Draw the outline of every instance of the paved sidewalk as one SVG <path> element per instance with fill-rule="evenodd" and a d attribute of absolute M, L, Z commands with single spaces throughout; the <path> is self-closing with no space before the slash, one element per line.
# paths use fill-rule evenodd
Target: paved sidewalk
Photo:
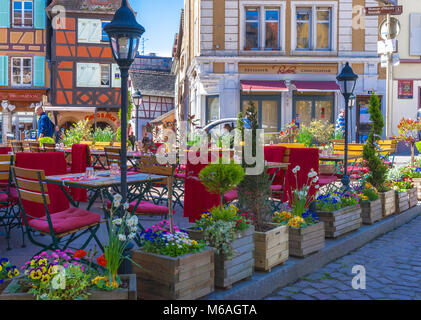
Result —
<path fill-rule="evenodd" d="M 382 236 L 347 255 L 327 265 L 315 272 L 288 286 L 276 291 L 264 300 L 284 300 L 288 299 L 299 300 L 339 300 L 350 299 L 354 300 L 383 299 L 403 300 L 414 299 L 421 299 L 421 239 L 420 235 L 421 225 L 421 215 L 410 222 Z M 366 273 L 366 290 L 356 290 L 352 288 L 352 279 L 357 275 L 352 273 L 352 268 L 356 265 L 364 266 Z"/>

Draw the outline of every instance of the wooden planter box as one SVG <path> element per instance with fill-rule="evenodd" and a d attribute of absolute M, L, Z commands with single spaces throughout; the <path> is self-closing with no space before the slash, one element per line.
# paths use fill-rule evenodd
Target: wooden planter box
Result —
<path fill-rule="evenodd" d="M 409 209 L 408 191 L 404 191 L 402 192 L 395 192 L 395 197 L 396 213 L 398 214 L 403 212 Z"/>
<path fill-rule="evenodd" d="M 237 232 L 236 238 L 231 245 L 234 251 L 234 255 L 231 260 L 227 260 L 224 255 L 215 254 L 215 287 L 226 289 L 231 288 L 234 283 L 252 277 L 254 266 L 254 226 L 253 226 L 246 230 Z M 190 238 L 198 241 L 204 239 L 202 231 L 200 231 L 189 229 L 184 230 L 189 233 Z"/>
<path fill-rule="evenodd" d="M 383 217 L 386 217 L 391 215 L 395 213 L 396 211 L 395 195 L 395 191 L 393 190 L 389 190 L 391 191 L 383 192 L 379 192 L 379 197 L 382 203 L 382 213 Z"/>
<path fill-rule="evenodd" d="M 335 171 L 335 165 L 333 164 L 319 164 L 319 175 L 333 175 Z"/>
<path fill-rule="evenodd" d="M 418 201 L 417 196 L 417 188 L 415 187 L 412 189 L 408 190 L 408 196 L 409 208 L 411 208 L 417 205 Z"/>
<path fill-rule="evenodd" d="M 412 178 L 412 180 L 414 184 L 414 185 L 417 189 L 417 200 L 421 200 L 421 178 Z"/>
<path fill-rule="evenodd" d="M 362 222 L 361 215 L 361 208 L 358 206 L 352 206 L 333 211 L 317 211 L 320 221 L 324 222 L 325 232 L 325 238 L 336 238 L 350 232 L 358 230 L 361 226 Z"/>
<path fill-rule="evenodd" d="M 289 252 L 290 256 L 298 257 L 302 258 L 319 251 L 325 247 L 325 230 L 323 221 L 316 224 L 309 226 L 305 228 L 298 229 L 289 227 Z"/>
<path fill-rule="evenodd" d="M 214 291 L 214 252 L 213 248 L 206 248 L 203 252 L 187 254 L 179 257 L 171 257 L 147 252 L 140 250 L 131 250 L 131 259 L 143 268 L 140 268 L 133 264 L 132 267 L 137 276 L 138 299 L 153 300 L 194 300 L 204 296 Z"/>
<path fill-rule="evenodd" d="M 361 216 L 362 218 L 362 223 L 370 225 L 376 222 L 381 220 L 383 218 L 382 211 L 382 203 L 380 199 L 380 198 L 374 201 L 368 201 L 360 202 L 360 206 L 362 210 Z"/>
<path fill-rule="evenodd" d="M 287 226 L 281 226 L 274 224 L 267 225 L 273 228 L 265 232 L 254 231 L 254 244 L 255 248 L 254 255 L 255 264 L 254 266 L 255 270 L 270 272 L 273 267 L 283 263 L 289 258 L 288 235 L 289 235 Z"/>
<path fill-rule="evenodd" d="M 112 291 L 105 291 L 97 289 L 91 289 L 90 292 L 91 294 L 88 298 L 88 300 L 137 300 L 136 281 L 136 274 L 130 274 L 128 275 L 119 275 L 122 280 L 128 280 L 129 286 L 128 288 L 119 288 Z M 13 285 L 17 282 L 19 278 L 16 278 L 6 287 L 0 295 L 0 300 L 36 300 L 35 296 L 29 293 L 10 293 L 9 287 Z"/>

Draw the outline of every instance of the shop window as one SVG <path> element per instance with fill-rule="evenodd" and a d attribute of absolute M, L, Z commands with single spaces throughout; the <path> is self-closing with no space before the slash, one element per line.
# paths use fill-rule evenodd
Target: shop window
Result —
<path fill-rule="evenodd" d="M 104 87 L 110 87 L 110 65 L 103 64 L 105 65 L 101 65 L 101 86 Z"/>
<path fill-rule="evenodd" d="M 259 49 L 259 10 L 257 9 L 253 9 L 250 8 L 246 9 L 246 50 L 255 50 Z"/>
<path fill-rule="evenodd" d="M 332 35 L 331 20 L 331 8 L 319 7 L 315 7 L 296 8 L 296 50 L 331 50 L 331 39 Z"/>
<path fill-rule="evenodd" d="M 16 27 L 27 27 L 29 28 L 33 26 L 33 1 L 13 1 L 13 26 Z"/>
<path fill-rule="evenodd" d="M 32 59 L 30 58 L 12 58 L 12 85 L 15 86 L 31 86 L 32 82 Z"/>
<path fill-rule="evenodd" d="M 220 117 L 220 109 L 219 96 L 207 96 L 206 99 L 206 123 L 209 123 L 219 119 Z"/>
<path fill-rule="evenodd" d="M 279 132 L 281 125 L 281 105 L 280 96 L 275 96 L 245 95 L 240 99 L 242 100 L 241 104 L 242 106 L 241 110 L 244 116 L 246 111 L 252 104 L 257 112 L 258 119 L 259 123 L 259 127 L 264 130 L 265 133 L 275 132 Z"/>

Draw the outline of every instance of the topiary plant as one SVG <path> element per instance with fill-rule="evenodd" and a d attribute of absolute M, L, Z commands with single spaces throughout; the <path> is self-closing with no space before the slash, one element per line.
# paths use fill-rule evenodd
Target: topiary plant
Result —
<path fill-rule="evenodd" d="M 389 190 L 385 184 L 387 168 L 376 152 L 375 145 L 376 141 L 381 139 L 381 135 L 383 131 L 384 123 L 383 117 L 380 108 L 380 101 L 378 96 L 373 92 L 369 100 L 369 106 L 368 111 L 370 115 L 370 119 L 372 122 L 371 131 L 369 134 L 366 142 L 363 149 L 363 157 L 370 172 L 369 176 L 367 177 L 367 181 L 371 183 L 375 188 L 381 192 Z"/>
<path fill-rule="evenodd" d="M 219 194 L 220 196 L 220 208 L 223 209 L 223 198 L 225 193 L 233 189 L 241 182 L 244 177 L 245 173 L 243 168 L 237 164 L 232 163 L 228 164 L 210 164 L 201 170 L 199 174 L 199 178 L 202 183 L 207 189 L 210 193 Z"/>
<path fill-rule="evenodd" d="M 43 137 L 39 139 L 40 147 L 42 147 L 44 143 L 55 143 L 54 139 L 50 137 Z"/>

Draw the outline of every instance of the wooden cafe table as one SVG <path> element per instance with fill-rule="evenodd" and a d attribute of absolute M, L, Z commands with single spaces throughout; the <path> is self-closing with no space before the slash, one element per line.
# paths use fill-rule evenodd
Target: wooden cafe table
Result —
<path fill-rule="evenodd" d="M 112 175 L 107 171 L 95 171 L 96 175 L 95 179 L 88 180 L 84 178 L 85 173 L 48 176 L 45 177 L 44 182 L 52 184 L 58 185 L 73 206 L 78 207 L 80 203 L 77 203 L 73 200 L 66 187 L 80 188 L 93 192 L 93 196 L 90 198 L 87 209 L 89 210 L 97 198 L 101 195 L 103 208 L 106 218 L 107 216 L 107 205 L 104 198 L 104 195 L 107 200 L 113 201 L 113 196 L 110 192 L 110 187 L 119 193 L 118 187 L 121 185 L 121 175 Z M 129 203 L 136 200 L 137 202 L 132 211 L 135 212 L 140 201 L 151 186 L 153 182 L 163 180 L 166 176 L 133 172 L 129 172 L 127 175 L 128 195 L 128 201 Z"/>

